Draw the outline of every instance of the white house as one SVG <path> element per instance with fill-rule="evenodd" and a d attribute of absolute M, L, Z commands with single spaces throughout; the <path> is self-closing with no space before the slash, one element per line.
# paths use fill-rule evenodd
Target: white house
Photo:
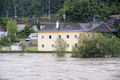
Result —
<path fill-rule="evenodd" d="M 4 36 L 7 36 L 7 31 L 1 24 L 0 26 L 0 38 Z"/>
<path fill-rule="evenodd" d="M 22 47 L 21 47 L 17 45 L 11 45 L 11 51 L 22 51 Z"/>

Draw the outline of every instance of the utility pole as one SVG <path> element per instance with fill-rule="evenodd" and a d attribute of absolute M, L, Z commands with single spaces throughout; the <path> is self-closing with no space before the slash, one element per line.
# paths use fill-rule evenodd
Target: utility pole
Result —
<path fill-rule="evenodd" d="M 51 10 L 50 6 L 51 8 L 50 3 L 51 3 L 50 0 L 48 1 L 49 7 L 48 17 L 49 21 L 51 17 L 51 11 L 50 8 Z"/>
<path fill-rule="evenodd" d="M 18 5 L 19 4 L 15 5 L 15 16 L 13 17 L 17 18 L 17 10 L 16 9 Z"/>
<path fill-rule="evenodd" d="M 9 15 L 8 10 L 5 10 L 6 14 L 6 17 L 10 16 Z"/>
<path fill-rule="evenodd" d="M 22 18 L 24 18 L 24 5 L 22 3 Z"/>
<path fill-rule="evenodd" d="M 65 9 L 64 7 L 64 12 L 63 16 L 64 22 L 65 23 L 66 16 Z"/>

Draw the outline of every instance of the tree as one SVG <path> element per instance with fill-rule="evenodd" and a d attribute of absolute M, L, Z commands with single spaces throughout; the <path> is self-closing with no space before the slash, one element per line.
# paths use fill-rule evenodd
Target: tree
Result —
<path fill-rule="evenodd" d="M 81 46 L 80 42 L 81 40 L 79 37 L 78 46 L 76 49 L 74 46 L 72 56 L 75 57 L 80 57 L 89 58 L 104 57 L 113 57 L 120 56 L 120 52 L 119 54 L 120 50 L 120 42 L 119 44 L 120 39 L 114 36 L 109 37 L 107 36 L 103 36 L 102 34 L 98 34 L 97 36 L 93 38 L 83 39 L 82 44 Z"/>
<path fill-rule="evenodd" d="M 17 27 L 17 24 L 15 20 L 9 20 L 7 24 L 7 31 L 8 33 L 7 34 L 8 38 L 10 41 L 11 42 L 16 40 Z"/>
<path fill-rule="evenodd" d="M 119 24 L 118 29 L 117 35 L 120 39 L 120 26 Z"/>
<path fill-rule="evenodd" d="M 25 43 L 21 42 L 19 45 L 22 49 L 23 52 L 26 50 L 24 49 L 28 47 L 27 46 Z M 23 55 L 23 53 L 20 54 L 22 57 Z"/>
<path fill-rule="evenodd" d="M 37 26 L 38 30 L 40 30 L 40 22 L 39 20 Z"/>
<path fill-rule="evenodd" d="M 56 39 L 55 43 L 55 47 L 56 55 L 59 57 L 61 57 L 65 55 L 66 48 L 66 44 L 65 40 L 61 39 L 63 38 L 58 39 L 60 38 Z"/>
<path fill-rule="evenodd" d="M 66 0 L 64 4 L 62 9 L 60 9 L 58 13 L 59 15 L 60 20 L 63 20 L 63 15 L 65 12 L 66 16 L 66 21 L 71 22 L 71 21 L 74 22 L 88 22 L 92 20 L 94 19 L 92 18 L 98 18 L 103 20 L 106 21 L 108 16 L 110 15 L 108 14 L 115 13 L 113 12 L 118 13 L 120 12 L 120 2 L 118 0 L 110 2 L 112 0 Z"/>
<path fill-rule="evenodd" d="M 22 47 L 22 51 L 25 51 L 25 48 L 28 46 L 26 44 L 22 42 L 23 43 L 21 43 L 18 45 Z"/>

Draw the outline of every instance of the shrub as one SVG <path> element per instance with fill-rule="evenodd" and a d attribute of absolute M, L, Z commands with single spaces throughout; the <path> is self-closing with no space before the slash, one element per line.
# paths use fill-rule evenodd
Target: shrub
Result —
<path fill-rule="evenodd" d="M 40 30 L 40 22 L 39 20 L 37 26 L 38 30 Z"/>
<path fill-rule="evenodd" d="M 66 44 L 65 40 L 61 39 L 57 38 L 59 39 L 56 39 L 55 46 L 55 51 L 57 56 L 60 57 L 64 56 L 65 54 L 66 48 Z"/>
<path fill-rule="evenodd" d="M 96 36 L 98 37 L 87 39 L 85 39 L 81 42 L 83 42 L 83 45 L 79 45 L 79 42 L 78 44 L 78 48 L 73 48 L 73 52 L 72 56 L 75 57 L 81 57 L 90 58 L 100 57 L 104 57 L 108 56 L 106 57 L 112 56 L 110 57 L 119 56 L 120 54 L 120 42 L 119 44 L 120 39 L 115 37 L 115 36 L 110 37 L 112 38 L 106 37 L 104 36 L 100 34 L 101 35 Z"/>
<path fill-rule="evenodd" d="M 22 51 L 25 51 L 25 48 L 27 48 L 27 45 L 25 43 L 21 43 L 18 45 L 22 47 Z"/>
<path fill-rule="evenodd" d="M 119 24 L 117 31 L 118 29 L 117 35 L 120 39 L 120 26 Z"/>
<path fill-rule="evenodd" d="M 7 37 L 3 36 L 2 38 L 1 36 L 0 42 L 0 46 L 8 46 L 12 44 L 12 42 L 11 44 Z"/>

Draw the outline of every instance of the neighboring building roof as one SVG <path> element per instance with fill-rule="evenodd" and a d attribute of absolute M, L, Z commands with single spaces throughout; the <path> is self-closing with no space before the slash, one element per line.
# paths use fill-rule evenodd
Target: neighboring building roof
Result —
<path fill-rule="evenodd" d="M 59 24 L 59 28 L 56 28 L 56 24 L 52 25 L 48 25 L 41 30 L 39 31 L 42 32 L 55 32 L 68 31 L 90 31 L 91 30 L 91 26 L 90 28 L 89 23 L 69 23 L 71 24 L 67 23 L 65 24 Z M 92 25 L 95 27 L 97 25 Z"/>
<path fill-rule="evenodd" d="M 106 22 L 93 29 L 92 30 L 92 31 L 101 32 L 117 32 L 117 28 L 120 23 L 120 19 L 111 18 Z"/>
<path fill-rule="evenodd" d="M 0 24 L 0 31 L 7 31 L 4 27 Z"/>
<path fill-rule="evenodd" d="M 69 31 L 88 31 L 103 32 L 117 32 L 117 27 L 119 23 L 120 25 L 120 19 L 110 18 L 109 18 L 107 22 L 98 24 L 97 23 L 95 24 L 96 23 L 92 24 L 92 26 L 91 28 L 89 23 L 72 23 L 60 24 L 58 29 L 57 27 L 56 29 L 56 24 L 52 25 L 48 25 L 39 31 L 42 32 L 54 32 Z"/>
<path fill-rule="evenodd" d="M 93 29 L 92 30 L 92 31 L 99 32 L 117 32 L 117 30 L 113 24 L 110 24 L 104 23 L 99 26 Z"/>

